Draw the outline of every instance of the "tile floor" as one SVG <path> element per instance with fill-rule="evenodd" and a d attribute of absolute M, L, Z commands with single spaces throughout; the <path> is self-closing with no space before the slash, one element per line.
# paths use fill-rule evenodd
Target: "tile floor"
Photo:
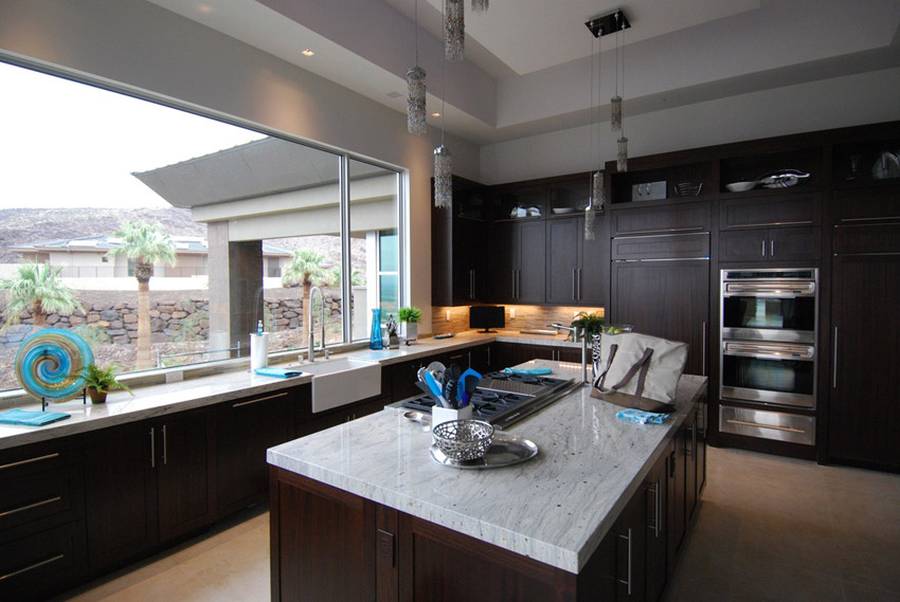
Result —
<path fill-rule="evenodd" d="M 708 479 L 701 509 L 666 594 L 666 602 L 753 601 L 879 602 L 900 600 L 900 476 L 841 467 L 825 467 L 809 462 L 734 450 L 709 449 Z M 71 594 L 70 599 L 80 601 L 263 601 L 269 598 L 267 513 L 239 517 L 214 532 L 184 544 L 173 551 L 123 571 Z"/>

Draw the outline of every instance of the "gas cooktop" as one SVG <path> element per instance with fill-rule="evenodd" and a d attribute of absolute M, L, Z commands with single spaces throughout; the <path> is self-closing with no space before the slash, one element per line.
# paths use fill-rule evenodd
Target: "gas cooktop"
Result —
<path fill-rule="evenodd" d="M 485 376 L 472 396 L 471 402 L 474 406 L 474 418 L 486 421 L 499 427 L 507 427 L 557 400 L 565 393 L 569 392 L 575 381 L 556 378 L 506 374 L 502 372 L 494 372 Z M 399 407 L 430 413 L 436 403 L 431 396 L 423 394 L 398 403 Z"/>

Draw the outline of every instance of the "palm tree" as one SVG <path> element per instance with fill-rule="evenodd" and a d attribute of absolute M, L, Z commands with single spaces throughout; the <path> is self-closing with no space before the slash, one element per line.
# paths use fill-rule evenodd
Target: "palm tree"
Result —
<path fill-rule="evenodd" d="M 123 241 L 121 246 L 110 250 L 109 254 L 115 256 L 124 256 L 134 262 L 134 275 L 138 282 L 138 305 L 137 358 L 136 365 L 138 369 L 152 367 L 151 344 L 149 283 L 154 271 L 154 264 L 163 263 L 175 265 L 175 246 L 171 238 L 158 223 L 132 221 L 124 224 L 114 235 Z"/>
<path fill-rule="evenodd" d="M 0 290 L 7 291 L 6 326 L 19 323 L 22 314 L 30 310 L 32 314 L 34 325 L 40 327 L 46 326 L 46 314 L 53 313 L 71 314 L 81 307 L 72 290 L 63 283 L 60 277 L 62 267 L 53 267 L 46 264 L 33 263 L 20 265 L 14 278 L 0 280 Z"/>
<path fill-rule="evenodd" d="M 325 257 L 309 249 L 298 249 L 293 252 L 290 262 L 282 272 L 282 285 L 287 286 L 302 285 L 303 291 L 302 309 L 304 310 L 303 318 L 304 322 L 309 314 L 310 291 L 313 285 L 326 283 L 333 277 L 324 266 Z M 309 326 L 305 322 L 300 341 L 305 341 L 305 333 Z"/>

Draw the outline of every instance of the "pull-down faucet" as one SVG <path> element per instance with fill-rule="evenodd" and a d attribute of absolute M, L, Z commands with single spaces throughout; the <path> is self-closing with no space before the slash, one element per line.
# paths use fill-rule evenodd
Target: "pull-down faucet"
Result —
<path fill-rule="evenodd" d="M 315 286 L 310 288 L 309 301 L 309 305 L 307 313 L 308 349 L 308 361 L 312 363 L 315 359 L 314 321 L 313 316 L 313 300 L 317 292 L 321 300 L 321 346 L 326 355 L 326 359 L 328 359 L 328 352 L 325 346 L 325 321 L 326 313 L 324 293 L 319 287 Z"/>

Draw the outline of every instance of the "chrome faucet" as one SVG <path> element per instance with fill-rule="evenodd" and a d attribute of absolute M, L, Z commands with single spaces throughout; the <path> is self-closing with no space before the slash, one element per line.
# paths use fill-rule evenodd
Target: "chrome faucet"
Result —
<path fill-rule="evenodd" d="M 588 358 L 592 353 L 590 354 L 588 337 L 585 329 L 579 330 L 578 326 L 566 326 L 560 323 L 553 323 L 548 326 L 554 328 L 558 331 L 568 331 L 574 343 L 579 341 L 579 335 L 580 333 L 581 351 L 582 384 L 589 384 L 590 382 L 588 375 Z"/>
<path fill-rule="evenodd" d="M 314 334 L 313 301 L 316 293 L 320 296 L 322 308 L 321 311 L 321 346 L 326 355 L 326 359 L 328 359 L 328 352 L 325 346 L 325 323 L 326 313 L 324 293 L 319 287 L 314 286 L 310 288 L 309 301 L 309 305 L 307 313 L 308 335 L 308 361 L 311 363 L 315 361 L 315 343 Z"/>

